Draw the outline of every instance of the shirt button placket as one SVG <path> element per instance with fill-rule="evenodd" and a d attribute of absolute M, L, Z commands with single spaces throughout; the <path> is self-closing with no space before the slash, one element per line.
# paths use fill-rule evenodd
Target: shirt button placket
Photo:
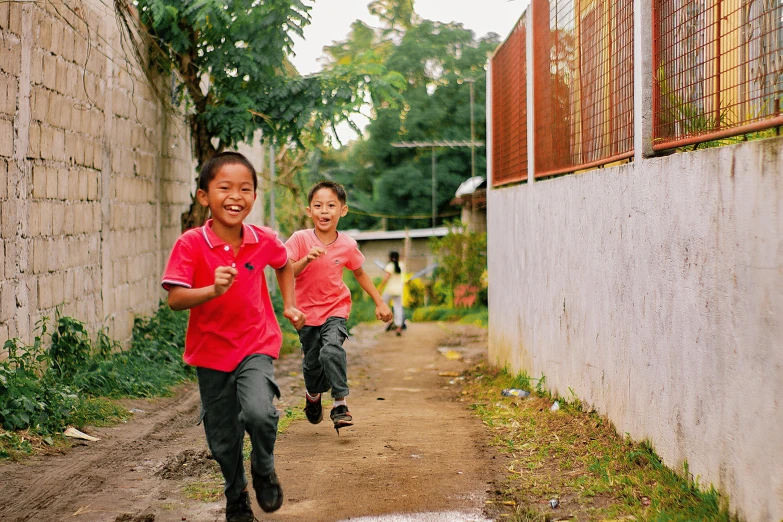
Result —
<path fill-rule="evenodd" d="M 225 245 L 224 248 L 225 251 L 228 252 L 230 251 L 230 247 L 229 245 Z M 236 263 L 234 262 L 232 262 L 231 265 L 231 267 L 236 267 Z M 233 259 L 233 254 L 232 257 Z"/>

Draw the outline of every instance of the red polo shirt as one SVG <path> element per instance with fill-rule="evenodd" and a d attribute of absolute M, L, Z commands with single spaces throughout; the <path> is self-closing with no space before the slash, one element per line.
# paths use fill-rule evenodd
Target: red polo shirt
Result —
<path fill-rule="evenodd" d="M 282 334 L 273 310 L 264 274 L 264 267 L 283 268 L 287 261 L 287 251 L 275 232 L 268 228 L 243 224 L 242 244 L 236 256 L 231 248 L 212 231 L 210 219 L 205 226 L 187 231 L 178 239 L 173 248 L 161 283 L 166 290 L 175 285 L 191 288 L 201 288 L 214 284 L 214 269 L 223 266 L 234 266 L 239 272 L 226 293 L 191 309 L 185 343 L 184 361 L 190 365 L 229 372 L 234 370 L 245 357 L 252 354 L 265 354 L 277 359 L 280 350 Z"/>
<path fill-rule="evenodd" d="M 336 240 L 326 246 L 317 237 L 313 228 L 295 232 L 285 243 L 289 257 L 294 262 L 307 256 L 313 246 L 318 246 L 326 249 L 326 253 L 306 266 L 296 278 L 295 290 L 297 306 L 306 316 L 306 326 L 322 326 L 330 316 L 348 318 L 351 308 L 351 292 L 342 280 L 344 267 L 352 271 L 361 268 L 365 258 L 359 249 L 356 240 L 339 232 Z"/>

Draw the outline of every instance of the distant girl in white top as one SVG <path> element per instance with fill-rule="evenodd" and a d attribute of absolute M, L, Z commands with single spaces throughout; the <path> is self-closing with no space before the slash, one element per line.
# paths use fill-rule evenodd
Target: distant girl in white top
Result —
<path fill-rule="evenodd" d="M 403 267 L 399 260 L 399 253 L 392 250 L 389 254 L 389 261 L 384 269 L 385 274 L 380 286 L 383 291 L 383 301 L 387 303 L 391 300 L 394 317 L 394 324 L 396 328 L 396 335 L 400 337 L 402 329 L 404 317 L 402 302 L 403 288 L 403 280 L 402 275 L 403 271 Z"/>

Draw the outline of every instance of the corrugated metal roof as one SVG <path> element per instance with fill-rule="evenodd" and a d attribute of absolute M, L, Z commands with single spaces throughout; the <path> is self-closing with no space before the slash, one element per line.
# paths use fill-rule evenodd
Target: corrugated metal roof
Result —
<path fill-rule="evenodd" d="M 343 232 L 358 241 L 375 240 L 385 240 L 404 239 L 406 236 L 406 230 L 392 231 L 369 231 L 349 230 Z M 451 230 L 447 227 L 437 227 L 435 228 L 413 229 L 407 231 L 408 237 L 413 238 L 444 237 Z"/>

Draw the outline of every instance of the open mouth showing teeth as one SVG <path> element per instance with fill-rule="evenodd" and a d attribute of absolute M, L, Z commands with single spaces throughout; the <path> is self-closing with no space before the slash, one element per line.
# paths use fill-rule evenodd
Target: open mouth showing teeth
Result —
<path fill-rule="evenodd" d="M 227 206 L 225 207 L 227 211 L 235 212 L 239 212 L 243 209 L 241 207 L 232 205 L 233 206 Z"/>

